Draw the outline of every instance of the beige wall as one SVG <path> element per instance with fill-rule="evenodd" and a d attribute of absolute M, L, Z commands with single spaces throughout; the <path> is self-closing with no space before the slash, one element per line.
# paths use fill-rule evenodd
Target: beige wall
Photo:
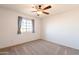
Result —
<path fill-rule="evenodd" d="M 46 18 L 44 19 L 39 20 L 39 19 L 32 17 L 30 17 L 21 13 L 11 10 L 4 8 L 0 8 L 0 48 L 2 48 L 18 44 L 31 41 L 33 40 L 40 39 L 40 38 L 45 39 L 49 41 L 57 43 L 63 45 L 78 49 L 79 49 L 79 9 L 77 8 L 76 8 L 73 10 L 69 11 L 59 14 L 54 15 Z M 36 33 L 27 33 L 27 32 L 20 35 L 17 35 L 17 20 L 18 18 L 16 17 L 21 16 L 31 19 L 34 18 L 35 20 L 35 27 Z"/>
<path fill-rule="evenodd" d="M 15 11 L 10 10 L 5 8 L 0 8 L 0 48 L 2 48 L 14 45 L 26 42 L 38 39 L 40 39 L 40 20 L 35 18 L 31 17 L 28 16 Z M 27 32 L 20 35 L 17 34 L 17 24 L 18 16 L 22 16 L 30 19 L 35 19 L 35 31 L 37 32 L 33 33 L 27 33 Z"/>
<path fill-rule="evenodd" d="M 43 27 L 42 31 L 43 33 L 41 34 L 43 34 L 42 38 L 47 40 L 53 42 L 63 45 L 74 48 L 79 49 L 79 9 L 77 8 L 74 9 L 69 11 L 59 14 L 54 15 L 47 18 L 43 19 L 43 23 L 41 24 L 43 24 L 42 29 Z"/>

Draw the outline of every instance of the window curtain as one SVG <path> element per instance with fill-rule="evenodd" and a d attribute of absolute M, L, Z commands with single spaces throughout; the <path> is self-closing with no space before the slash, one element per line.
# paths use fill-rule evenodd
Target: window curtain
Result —
<path fill-rule="evenodd" d="M 22 17 L 20 16 L 18 16 L 18 29 L 17 33 L 20 34 L 21 34 L 21 29 L 20 31 L 21 27 Z"/>
<path fill-rule="evenodd" d="M 35 33 L 35 22 L 33 18 L 32 22 L 32 26 L 33 28 L 32 33 Z"/>

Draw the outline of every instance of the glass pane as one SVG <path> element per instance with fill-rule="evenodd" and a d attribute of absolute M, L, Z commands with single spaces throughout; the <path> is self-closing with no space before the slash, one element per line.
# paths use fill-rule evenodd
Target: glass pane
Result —
<path fill-rule="evenodd" d="M 28 26 L 27 28 L 32 28 L 32 26 Z"/>
<path fill-rule="evenodd" d="M 22 32 L 26 32 L 26 28 L 21 28 L 21 32 L 24 33 Z"/>
<path fill-rule="evenodd" d="M 32 20 L 27 20 L 27 26 L 26 24 L 27 28 L 27 32 L 32 32 Z"/>
<path fill-rule="evenodd" d="M 25 31 L 29 32 L 32 32 L 32 20 L 23 19 L 21 25 L 21 32 L 27 32 Z"/>
<path fill-rule="evenodd" d="M 32 24 L 32 21 L 31 20 L 27 20 L 27 24 Z"/>
<path fill-rule="evenodd" d="M 26 25 L 26 21 L 27 20 L 23 19 L 21 25 L 21 32 L 26 32 L 26 27 L 27 23 Z"/>
<path fill-rule="evenodd" d="M 32 32 L 32 29 L 27 29 L 27 32 Z"/>

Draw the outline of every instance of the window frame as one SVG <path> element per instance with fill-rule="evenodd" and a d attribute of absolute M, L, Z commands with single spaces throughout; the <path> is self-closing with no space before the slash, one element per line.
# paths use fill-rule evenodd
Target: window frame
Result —
<path fill-rule="evenodd" d="M 32 28 L 31 31 L 32 29 L 31 33 L 35 33 L 35 20 L 33 19 L 29 19 L 24 17 L 18 16 L 18 29 L 17 33 L 19 34 L 23 33 L 21 30 L 22 24 L 22 20 L 24 20 L 25 18 L 26 22 L 28 21 L 26 20 L 31 20 L 32 24 Z M 26 25 L 26 31 L 24 32 L 28 32 L 27 29 L 28 29 Z M 26 24 L 27 26 L 27 22 Z"/>

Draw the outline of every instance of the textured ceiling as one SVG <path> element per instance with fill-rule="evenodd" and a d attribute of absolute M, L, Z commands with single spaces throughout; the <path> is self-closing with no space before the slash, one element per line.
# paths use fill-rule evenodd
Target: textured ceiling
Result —
<path fill-rule="evenodd" d="M 75 4 L 51 4 L 52 8 L 47 10 L 47 12 L 51 13 L 49 15 L 43 14 L 42 14 L 39 16 L 37 16 L 37 14 L 31 11 L 35 10 L 34 9 L 33 7 L 32 9 L 32 4 L 0 4 L 0 7 L 6 8 L 20 12 L 33 17 L 44 18 L 49 16 L 54 15 L 58 13 L 61 13 L 72 9 L 79 8 L 79 5 Z M 45 6 L 46 6 L 46 5 L 45 4 Z"/>

